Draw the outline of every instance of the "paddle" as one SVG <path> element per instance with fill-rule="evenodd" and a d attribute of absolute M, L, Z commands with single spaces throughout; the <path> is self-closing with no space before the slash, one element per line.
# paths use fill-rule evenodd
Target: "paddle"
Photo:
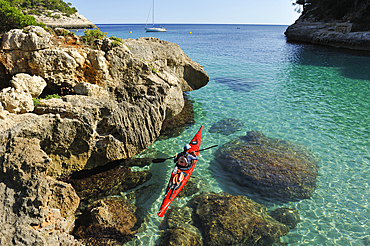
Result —
<path fill-rule="evenodd" d="M 153 159 L 152 162 L 155 163 L 160 163 L 165 161 L 166 160 L 174 158 L 175 156 L 167 158 L 161 158 Z M 194 152 L 198 152 L 206 150 L 212 148 L 216 147 L 219 145 L 214 145 L 203 149 L 201 149 L 197 151 Z"/>

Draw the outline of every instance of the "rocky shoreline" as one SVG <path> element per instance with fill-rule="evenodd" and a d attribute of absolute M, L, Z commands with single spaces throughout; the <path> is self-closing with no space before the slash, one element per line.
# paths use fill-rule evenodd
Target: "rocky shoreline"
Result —
<path fill-rule="evenodd" d="M 80 203 L 80 199 L 72 185 L 55 179 L 80 170 L 89 169 L 122 159 L 128 159 L 144 150 L 159 137 L 163 122 L 177 115 L 182 111 L 184 104 L 183 92 L 198 89 L 206 85 L 210 79 L 202 67 L 186 56 L 178 45 L 153 38 L 143 38 L 136 40 L 126 40 L 114 48 L 112 40 L 105 38 L 97 45 L 98 49 L 93 49 L 83 44 L 80 38 L 62 30 L 55 30 L 56 35 L 52 35 L 40 27 L 31 26 L 22 30 L 14 29 L 4 34 L 0 51 L 0 190 L 0 214 L 5 215 L 0 218 L 0 245 L 81 245 L 69 233 L 73 230 L 76 211 Z M 135 180 L 128 178 L 127 172 L 123 172 L 122 180 L 137 186 L 135 173 L 125 169 Z M 58 95 L 50 100 L 46 96 L 53 94 Z"/>
<path fill-rule="evenodd" d="M 357 50 L 370 51 L 370 31 L 356 32 L 352 32 L 352 24 L 348 23 L 328 22 L 329 23 L 321 22 L 311 22 L 300 18 L 292 25 L 288 27 L 285 33 L 288 41 L 296 41 L 329 46 L 340 48 L 352 49 Z"/>
<path fill-rule="evenodd" d="M 63 13 L 56 11 L 50 11 L 48 12 L 53 13 L 49 16 L 45 14 L 39 15 L 31 15 L 35 17 L 37 22 L 41 22 L 45 24 L 47 26 L 51 28 L 55 28 L 76 29 L 82 29 L 97 28 L 95 27 L 97 26 L 87 19 L 82 15 L 78 13 L 73 14 L 69 16 L 67 16 L 63 15 Z M 55 17 L 51 17 L 53 16 L 57 16 L 57 18 Z"/>

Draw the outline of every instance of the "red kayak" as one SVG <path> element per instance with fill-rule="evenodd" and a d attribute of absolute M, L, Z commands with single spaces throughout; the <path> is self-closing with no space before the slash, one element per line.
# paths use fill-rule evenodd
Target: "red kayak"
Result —
<path fill-rule="evenodd" d="M 197 160 L 193 160 L 189 167 L 180 167 L 176 165 L 172 173 L 166 189 L 165 197 L 158 213 L 158 217 L 163 217 L 167 209 L 171 203 L 181 191 L 189 179 L 193 171 L 196 164 Z M 201 143 L 201 139 L 203 126 L 201 126 L 199 130 L 192 140 L 189 143 L 191 147 L 188 151 L 188 153 L 195 152 L 198 158 Z M 179 183 L 175 183 L 181 179 Z"/>

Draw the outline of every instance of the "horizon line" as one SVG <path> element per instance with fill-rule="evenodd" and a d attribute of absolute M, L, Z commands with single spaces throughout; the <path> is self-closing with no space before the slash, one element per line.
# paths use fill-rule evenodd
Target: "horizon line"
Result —
<path fill-rule="evenodd" d="M 169 25 L 173 24 L 177 24 L 194 25 L 288 25 L 288 26 L 293 24 L 294 23 L 289 24 L 279 23 L 156 23 L 156 25 L 164 25 L 169 24 Z M 92 24 L 99 25 L 133 25 L 131 24 L 140 25 L 146 25 L 146 23 L 94 23 Z"/>

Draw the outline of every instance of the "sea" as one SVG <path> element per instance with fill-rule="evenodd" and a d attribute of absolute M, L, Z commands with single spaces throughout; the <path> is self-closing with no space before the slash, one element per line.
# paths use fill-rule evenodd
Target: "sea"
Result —
<path fill-rule="evenodd" d="M 284 34 L 288 26 L 282 25 L 200 24 L 167 24 L 163 25 L 168 31 L 164 33 L 146 33 L 143 24 L 97 25 L 108 36 L 115 36 L 123 39 L 145 37 L 153 37 L 178 44 L 186 54 L 194 61 L 201 64 L 210 78 L 209 84 L 198 90 L 187 92 L 188 96 L 193 103 L 195 114 L 195 124 L 188 127 L 180 136 L 156 141 L 138 157 L 154 152 L 160 152 L 164 156 L 170 157 L 181 151 L 184 144 L 189 142 L 202 124 L 204 126 L 201 149 L 216 144 L 220 146 L 239 136 L 244 136 L 250 131 L 258 131 L 271 138 L 284 140 L 307 147 L 319 160 L 319 171 L 316 190 L 309 199 L 278 204 L 267 199 L 260 201 L 269 209 L 288 207 L 298 209 L 301 219 L 297 226 L 280 240 L 287 245 L 370 245 L 370 65 L 370 53 L 309 44 L 288 42 Z M 163 163 L 156 163 L 144 168 L 152 171 L 153 177 L 149 183 L 156 184 L 161 188 L 142 204 L 147 213 L 142 226 L 134 239 L 124 245 L 156 245 L 160 239 L 162 218 L 156 216 L 173 166 L 173 161 L 169 160 Z M 214 148 L 201 152 L 192 177 L 202 192 L 226 192 L 232 195 L 242 195 L 253 200 L 253 194 L 245 188 L 240 186 L 225 178 L 223 171 L 215 162 L 215 152 L 222 149 Z M 235 119 L 242 122 L 244 126 L 229 135 L 208 131 L 212 126 L 225 119 Z M 182 197 L 173 202 L 173 206 L 184 206 L 190 198 Z"/>

